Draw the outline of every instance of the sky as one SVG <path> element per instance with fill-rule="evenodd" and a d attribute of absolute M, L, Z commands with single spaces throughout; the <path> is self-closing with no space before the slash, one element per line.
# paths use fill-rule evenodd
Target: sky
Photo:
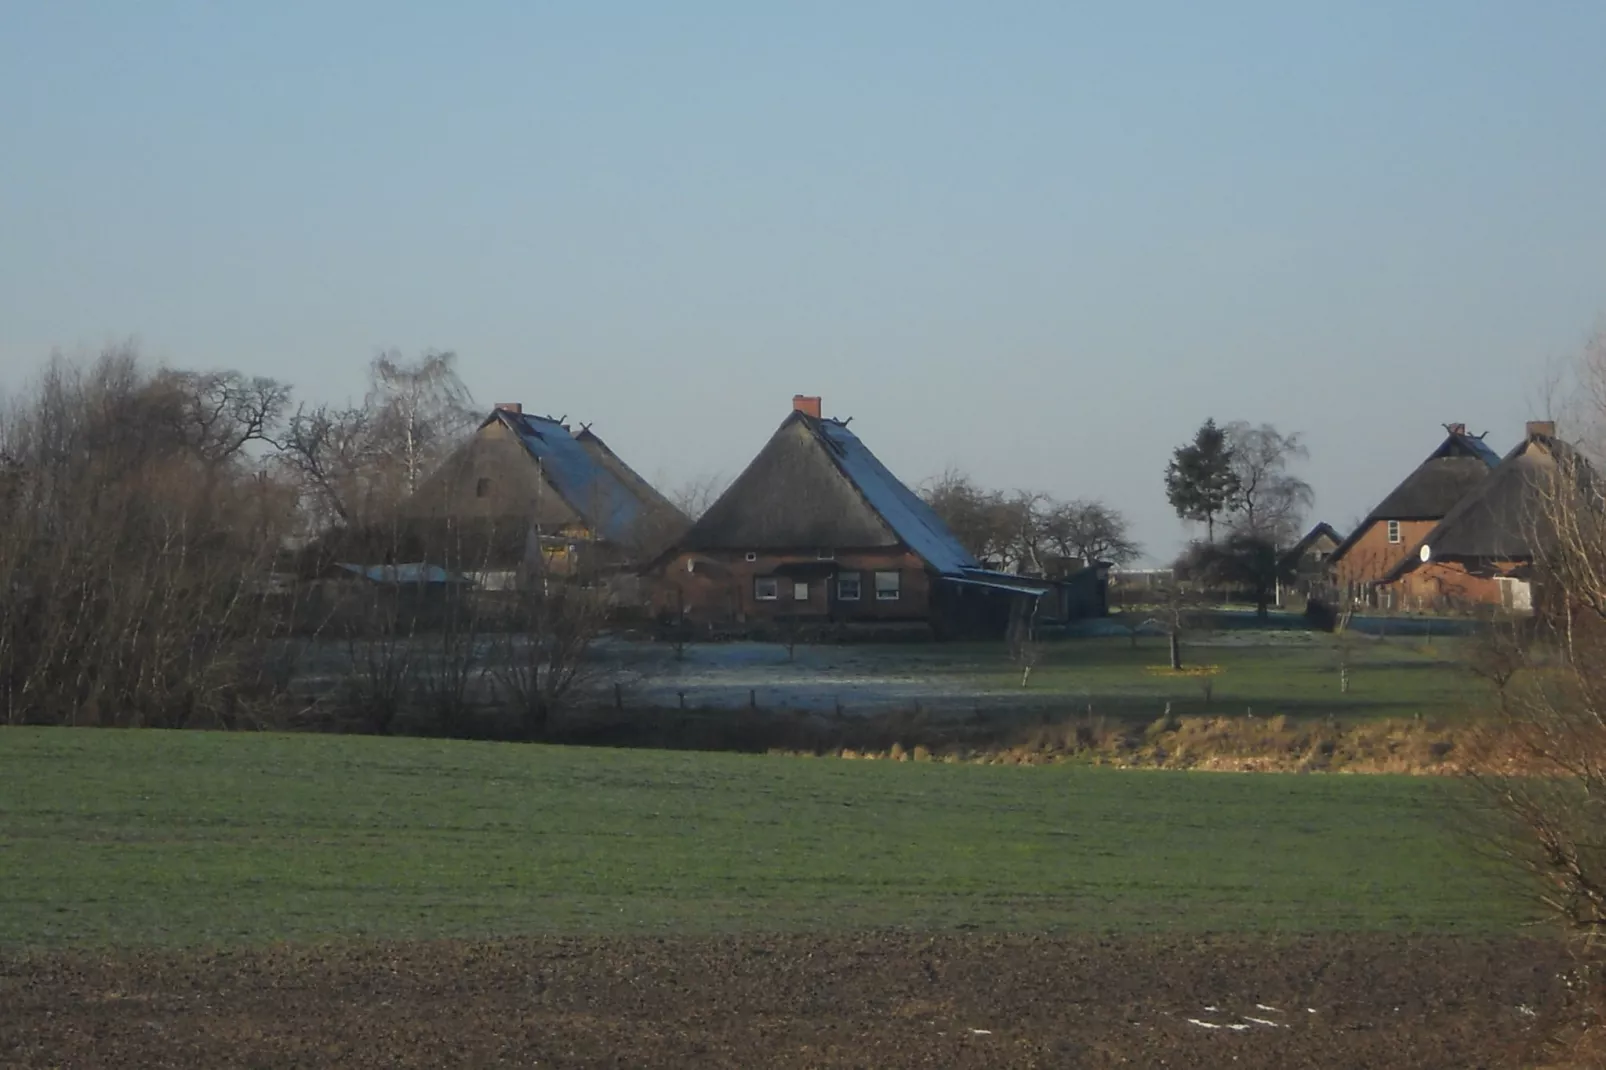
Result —
<path fill-rule="evenodd" d="M 739 472 L 803 393 L 820 395 L 909 484 L 958 468 L 988 485 L 1102 499 L 1126 513 L 1153 558 L 1168 558 L 1187 534 L 1163 498 L 1168 455 L 1206 418 L 1270 423 L 1305 436 L 1318 518 L 1347 529 L 1461 421 L 1503 452 L 1543 408 L 1548 370 L 1575 356 L 1606 315 L 1606 4 L 1557 0 L 1371 2 L 891 3 L 374 3 L 61 2 L 0 4 L 0 389 L 20 390 L 52 351 L 81 355 L 130 337 L 152 361 L 277 376 L 311 402 L 358 396 L 375 353 L 453 349 L 475 398 L 591 423 L 636 469 L 666 484 Z"/>

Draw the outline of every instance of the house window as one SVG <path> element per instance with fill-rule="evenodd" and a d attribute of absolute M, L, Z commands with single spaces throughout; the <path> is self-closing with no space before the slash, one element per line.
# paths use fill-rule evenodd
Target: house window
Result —
<path fill-rule="evenodd" d="M 1400 521 L 1396 520 L 1389 520 L 1387 523 L 1387 541 L 1391 544 L 1397 544 L 1402 541 Z"/>
<path fill-rule="evenodd" d="M 488 497 L 491 489 L 491 479 L 487 477 L 481 477 L 477 479 L 475 487 L 475 496 L 482 499 Z"/>
<path fill-rule="evenodd" d="M 774 577 L 756 577 L 754 581 L 754 596 L 757 601 L 768 601 L 779 600 L 779 580 Z"/>
<path fill-rule="evenodd" d="M 894 571 L 877 571 L 875 577 L 876 600 L 881 601 L 893 601 L 899 599 L 901 590 L 901 573 Z"/>
<path fill-rule="evenodd" d="M 833 561 L 835 558 L 834 550 L 830 549 L 822 549 L 817 551 L 817 560 L 822 561 Z"/>
<path fill-rule="evenodd" d="M 847 573 L 837 576 L 837 597 L 839 601 L 859 601 L 861 597 L 861 576 L 857 573 Z"/>
<path fill-rule="evenodd" d="M 793 597 L 795 601 L 805 602 L 809 600 L 809 584 L 805 581 L 798 581 L 794 583 Z"/>
<path fill-rule="evenodd" d="M 745 554 L 745 561 L 751 563 L 757 560 L 757 553 L 750 551 Z"/>

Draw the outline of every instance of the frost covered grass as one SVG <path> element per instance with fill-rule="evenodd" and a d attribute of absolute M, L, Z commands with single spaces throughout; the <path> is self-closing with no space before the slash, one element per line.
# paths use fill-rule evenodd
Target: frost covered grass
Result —
<path fill-rule="evenodd" d="M 1027 769 L 911 762 L 844 762 L 763 756 L 333 736 L 51 729 L 0 729 L 0 946 L 190 944 L 385 937 L 494 937 L 528 933 L 670 933 L 892 929 L 1096 932 L 1503 932 L 1520 919 L 1504 887 L 1447 828 L 1464 802 L 1463 785 L 1444 778 L 1372 778 L 1119 772 L 1066 765 Z"/>
<path fill-rule="evenodd" d="M 1484 699 L 1462 656 L 1466 640 L 1351 636 L 1348 640 L 1306 632 L 1276 642 L 1248 643 L 1242 633 L 1194 636 L 1184 643 L 1185 671 L 1168 672 L 1166 638 L 1070 638 L 1044 642 L 1026 688 L 1005 644 L 932 643 L 799 646 L 789 654 L 785 647 L 753 643 L 692 645 L 678 662 L 667 648 L 644 645 L 625 653 L 634 681 L 628 701 L 640 706 L 787 709 L 864 714 L 899 709 L 967 715 L 1031 711 L 1103 715 L 1150 721 L 1169 705 L 1177 715 L 1215 716 L 1251 713 L 1262 716 L 1461 720 Z"/>

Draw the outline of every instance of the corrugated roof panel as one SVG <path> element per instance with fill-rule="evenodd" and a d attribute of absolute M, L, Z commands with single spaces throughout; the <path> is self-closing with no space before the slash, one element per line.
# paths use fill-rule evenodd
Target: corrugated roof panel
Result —
<path fill-rule="evenodd" d="M 927 503 L 900 481 L 842 424 L 828 420 L 810 421 L 824 442 L 830 446 L 837 464 L 903 542 L 937 571 L 951 574 L 979 567 L 979 562 L 969 553 Z"/>
<path fill-rule="evenodd" d="M 960 586 L 980 588 L 1023 595 L 1031 597 L 1041 597 L 1047 595 L 1052 588 L 1041 584 L 1022 582 L 1022 578 L 1017 576 L 987 572 L 973 572 L 962 576 L 944 576 L 942 581 Z"/>
<path fill-rule="evenodd" d="M 389 565 L 363 565 L 343 562 L 336 565 L 341 569 L 365 578 L 374 583 L 406 585 L 425 584 L 441 584 L 467 582 L 465 577 L 449 572 L 443 567 L 420 562 Z"/>

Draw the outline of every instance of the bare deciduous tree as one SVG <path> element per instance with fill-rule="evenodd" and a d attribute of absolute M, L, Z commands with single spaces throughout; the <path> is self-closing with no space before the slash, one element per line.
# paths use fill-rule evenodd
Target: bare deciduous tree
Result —
<path fill-rule="evenodd" d="M 277 460 L 301 487 L 310 528 L 320 530 L 333 525 L 356 527 L 382 521 L 472 428 L 477 416 L 468 390 L 457 374 L 455 354 L 431 351 L 409 363 L 393 351 L 375 358 L 369 368 L 370 385 L 361 405 L 300 407 L 287 422 Z"/>
<path fill-rule="evenodd" d="M 174 441 L 212 465 L 231 462 L 254 442 L 274 446 L 289 403 L 290 387 L 265 377 L 248 377 L 232 370 L 206 373 L 166 370 L 155 375 L 147 391 L 169 427 Z"/>
<path fill-rule="evenodd" d="M 1552 438 L 1544 450 L 1550 462 L 1521 468 L 1531 507 L 1519 520 L 1534 557 L 1528 576 L 1534 591 L 1534 618 L 1496 629 L 1473 662 L 1492 690 L 1495 720 L 1468 758 L 1472 775 L 1498 819 L 1498 845 L 1518 871 L 1527 875 L 1536 901 L 1576 938 L 1589 986 L 1576 1036 L 1586 1065 L 1597 1065 L 1606 1052 L 1606 973 L 1606 846 L 1600 835 L 1606 824 L 1606 488 L 1589 457 L 1600 457 L 1606 426 L 1606 336 L 1597 336 L 1576 368 L 1574 420 L 1592 434 L 1580 450 Z"/>
<path fill-rule="evenodd" d="M 1140 552 L 1123 514 L 1099 501 L 1082 499 L 1063 503 L 1043 492 L 1020 490 L 1009 493 L 981 488 L 966 474 L 950 471 L 922 487 L 922 496 L 960 541 L 977 559 L 995 562 L 1005 568 L 1041 575 L 1050 571 L 1050 558 L 1121 563 L 1134 559 Z"/>
<path fill-rule="evenodd" d="M 1009 554 L 1013 536 L 1013 526 L 1003 493 L 982 488 L 968 474 L 950 469 L 922 487 L 922 496 L 968 551 L 981 561 L 1003 561 Z"/>
<path fill-rule="evenodd" d="M 694 522 L 700 518 L 725 490 L 729 481 L 721 475 L 715 474 L 691 478 L 672 487 L 667 494 L 669 501 L 689 520 Z"/>
<path fill-rule="evenodd" d="M 1304 515 L 1314 502 L 1314 494 L 1309 484 L 1287 470 L 1291 461 L 1308 459 L 1308 451 L 1297 433 L 1284 434 L 1268 423 L 1255 426 L 1243 421 L 1234 421 L 1225 428 L 1235 489 L 1230 497 L 1227 509 L 1233 531 L 1283 547 L 1297 540 Z"/>
<path fill-rule="evenodd" d="M 1056 504 L 1048 509 L 1042 520 L 1045 541 L 1056 554 L 1088 563 L 1101 562 L 1124 566 L 1141 555 L 1141 546 L 1131 538 L 1129 523 L 1121 512 L 1097 500 L 1080 499 Z"/>
<path fill-rule="evenodd" d="M 321 406 L 300 409 L 289 419 L 277 460 L 302 489 L 311 527 L 318 531 L 333 524 L 353 525 L 367 521 L 372 514 L 381 473 L 385 466 L 373 428 L 373 416 L 366 408 Z"/>
<path fill-rule="evenodd" d="M 393 459 L 400 470 L 403 490 L 411 495 L 426 472 L 439 462 L 445 450 L 456 444 L 473 427 L 479 414 L 473 408 L 473 397 L 457 373 L 455 353 L 447 351 L 430 351 L 409 362 L 393 350 L 375 358 L 370 367 L 370 390 L 365 404 L 372 416 L 372 432 L 381 439 L 383 455 Z"/>
<path fill-rule="evenodd" d="M 599 588 L 582 584 L 569 576 L 542 584 L 533 584 L 520 595 L 516 617 L 519 627 L 505 636 L 492 673 L 514 713 L 523 739 L 540 739 L 547 733 L 552 721 L 580 694 L 596 685 L 607 672 L 592 656 L 594 644 L 603 630 L 607 614 L 606 597 Z"/>
<path fill-rule="evenodd" d="M 287 498 L 244 453 L 244 446 L 263 437 L 287 395 L 277 384 L 228 374 L 146 373 L 131 345 L 111 347 L 87 365 L 56 357 L 31 392 L 14 401 L 0 430 L 10 508 L 0 520 L 0 584 L 9 604 L 0 621 L 0 713 L 6 721 L 169 726 L 241 723 L 267 624 L 253 580 L 266 574 L 290 516 Z"/>

